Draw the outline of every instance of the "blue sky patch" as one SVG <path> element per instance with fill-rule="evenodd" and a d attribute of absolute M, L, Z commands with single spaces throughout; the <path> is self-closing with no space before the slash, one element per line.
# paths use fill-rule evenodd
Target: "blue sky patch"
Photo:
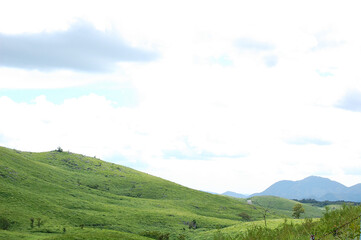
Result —
<path fill-rule="evenodd" d="M 242 158 L 248 156 L 245 154 L 238 154 L 234 155 L 222 154 L 216 154 L 206 151 L 197 152 L 192 149 L 188 149 L 188 151 L 184 151 L 173 149 L 175 150 L 167 150 L 163 151 L 163 157 L 166 159 L 190 160 L 211 160 L 217 158 Z"/>
<path fill-rule="evenodd" d="M 357 112 L 361 112 L 361 92 L 357 90 L 349 90 L 342 98 L 335 106 L 342 109 Z"/>
<path fill-rule="evenodd" d="M 219 65 L 227 67 L 228 66 L 233 66 L 233 62 L 228 56 L 224 55 L 222 56 L 221 56 L 217 58 L 215 57 L 211 58 L 211 63 L 219 64 Z"/>
<path fill-rule="evenodd" d="M 264 58 L 264 62 L 267 67 L 275 67 L 277 65 L 278 61 L 278 57 L 275 55 L 270 55 L 265 57 Z"/>
<path fill-rule="evenodd" d="M 238 49 L 243 50 L 254 51 L 258 52 L 263 51 L 267 51 L 274 50 L 275 48 L 273 45 L 267 42 L 258 41 L 250 38 L 241 38 L 235 41 L 235 45 Z"/>
<path fill-rule="evenodd" d="M 323 72 L 319 70 L 316 70 L 316 72 L 317 72 L 319 76 L 324 77 L 329 77 L 334 76 L 334 74 L 330 72 L 326 71 L 327 72 Z"/>
<path fill-rule="evenodd" d="M 291 138 L 286 140 L 286 143 L 290 144 L 299 145 L 318 145 L 320 146 L 331 145 L 332 143 L 328 141 L 322 139 L 307 137 L 294 137 L 296 138 Z"/>
<path fill-rule="evenodd" d="M 143 171 L 147 169 L 148 167 L 149 166 L 145 163 L 139 160 L 133 160 L 135 161 L 128 160 L 130 159 L 125 156 L 120 154 L 117 154 L 109 157 L 105 157 L 104 160 L 108 162 L 110 162 L 121 165 L 138 170 Z"/>
<path fill-rule="evenodd" d="M 360 176 L 361 174 L 361 169 L 360 167 L 356 167 L 354 168 L 350 168 L 344 169 L 344 173 L 347 175 L 349 175 Z"/>
<path fill-rule="evenodd" d="M 46 95 L 47 100 L 55 104 L 62 104 L 65 99 L 75 98 L 92 94 L 103 96 L 112 101 L 116 103 L 115 105 L 121 107 L 133 107 L 137 106 L 138 102 L 138 95 L 136 89 L 130 86 L 115 86 L 117 85 L 102 83 L 104 84 L 95 84 L 87 86 L 75 87 L 70 88 L 48 89 L 0 89 L 0 96 L 6 96 L 18 103 L 23 102 L 30 103 L 37 97 L 41 95 Z"/>

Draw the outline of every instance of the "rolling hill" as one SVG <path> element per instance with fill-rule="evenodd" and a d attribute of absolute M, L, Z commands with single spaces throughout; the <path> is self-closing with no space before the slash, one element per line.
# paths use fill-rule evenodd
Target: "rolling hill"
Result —
<path fill-rule="evenodd" d="M 250 220 L 254 221 L 262 219 L 262 205 L 248 205 L 245 199 L 240 199 L 207 193 L 187 188 L 172 182 L 119 165 L 102 161 L 98 159 L 68 152 L 55 151 L 40 153 L 26 152 L 0 147 L 0 224 L 8 224 L 6 230 L 0 230 L 0 239 L 142 239 L 148 239 L 156 236 L 169 235 L 171 239 L 192 239 L 199 234 L 216 229 L 230 227 Z M 274 206 L 268 206 L 272 210 L 268 217 L 270 220 L 291 215 L 287 212 Z M 315 216 L 322 214 L 318 208 L 311 208 L 310 212 L 315 212 Z M 249 215 L 249 220 L 243 217 Z"/>

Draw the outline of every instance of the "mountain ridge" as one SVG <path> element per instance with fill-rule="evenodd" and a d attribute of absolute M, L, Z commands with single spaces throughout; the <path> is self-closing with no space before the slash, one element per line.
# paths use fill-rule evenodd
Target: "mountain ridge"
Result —
<path fill-rule="evenodd" d="M 221 194 L 221 195 L 233 197 L 240 198 L 246 198 L 250 195 L 240 194 L 235 192 L 229 191 L 227 191 Z"/>
<path fill-rule="evenodd" d="M 327 178 L 316 176 L 310 176 L 300 180 L 295 181 L 289 180 L 282 180 L 277 182 L 273 184 L 265 190 L 259 193 L 255 193 L 250 195 L 249 197 L 258 196 L 265 196 L 269 195 L 289 199 L 314 199 L 318 201 L 327 201 L 325 200 L 334 201 L 346 201 L 361 202 L 361 183 L 348 187 L 336 181 L 331 180 Z"/>

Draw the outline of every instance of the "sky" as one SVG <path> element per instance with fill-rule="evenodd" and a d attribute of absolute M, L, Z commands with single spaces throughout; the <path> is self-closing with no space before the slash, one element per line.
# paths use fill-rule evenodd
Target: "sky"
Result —
<path fill-rule="evenodd" d="M 229 191 L 248 194 L 262 191 L 278 180 L 299 180 L 312 175 L 325 177 L 350 186 L 361 182 L 361 34 L 359 30 L 360 17 L 358 1 L 140 1 L 36 1 L 14 1 L 0 1 L 0 145 L 24 151 L 38 152 L 55 150 L 59 146 L 67 151 L 83 154 L 130 167 L 195 189 L 218 193 Z"/>

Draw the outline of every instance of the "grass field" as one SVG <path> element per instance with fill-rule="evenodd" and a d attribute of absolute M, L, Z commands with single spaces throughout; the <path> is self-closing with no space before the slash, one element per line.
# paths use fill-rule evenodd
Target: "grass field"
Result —
<path fill-rule="evenodd" d="M 258 221 L 246 222 L 236 224 L 232 226 L 221 229 L 216 229 L 204 232 L 195 237 L 194 239 L 199 240 L 205 239 L 208 240 L 214 239 L 214 236 L 218 234 L 216 233 L 220 233 L 223 235 L 231 238 L 237 236 L 239 233 L 244 232 L 248 229 L 255 226 L 259 226 L 264 227 L 264 223 L 263 219 Z M 285 219 L 271 219 L 267 221 L 267 227 L 271 229 L 277 228 L 280 224 L 284 223 Z M 290 223 L 298 224 L 303 222 L 305 220 L 301 219 L 288 219 L 286 220 L 289 224 Z"/>

